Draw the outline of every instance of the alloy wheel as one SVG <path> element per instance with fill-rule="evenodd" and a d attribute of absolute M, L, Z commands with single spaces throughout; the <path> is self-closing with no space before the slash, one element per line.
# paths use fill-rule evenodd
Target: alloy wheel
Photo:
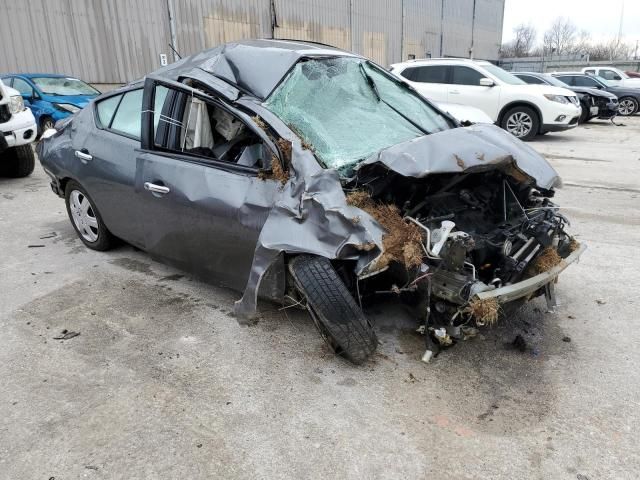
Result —
<path fill-rule="evenodd" d="M 635 102 L 631 99 L 623 99 L 623 100 L 619 102 L 618 111 L 620 115 L 627 116 L 633 114 L 635 110 L 636 106 Z"/>
<path fill-rule="evenodd" d="M 81 236 L 88 242 L 96 242 L 98 239 L 98 221 L 96 217 L 95 212 L 89 200 L 81 191 L 73 190 L 70 195 L 69 204 L 72 217 L 75 225 Z"/>
<path fill-rule="evenodd" d="M 508 132 L 519 138 L 527 136 L 530 133 L 533 126 L 533 120 L 527 113 L 523 112 L 515 112 L 507 119 L 506 128 Z"/>

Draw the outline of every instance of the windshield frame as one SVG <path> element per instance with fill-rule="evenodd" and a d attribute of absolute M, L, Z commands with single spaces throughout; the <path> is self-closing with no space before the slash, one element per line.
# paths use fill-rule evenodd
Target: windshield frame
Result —
<path fill-rule="evenodd" d="M 58 96 L 97 96 L 101 94 L 101 92 L 82 80 L 74 77 L 62 77 L 42 76 L 30 77 L 31 81 L 41 93 L 45 95 Z M 43 80 L 49 81 L 53 80 L 57 80 L 62 82 L 70 80 L 78 82 L 86 87 L 94 93 L 59 94 L 58 93 L 47 91 L 43 88 L 43 85 L 39 82 Z"/>

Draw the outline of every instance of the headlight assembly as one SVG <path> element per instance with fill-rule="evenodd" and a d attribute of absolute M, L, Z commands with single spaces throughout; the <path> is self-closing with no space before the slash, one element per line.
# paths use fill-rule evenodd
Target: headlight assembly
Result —
<path fill-rule="evenodd" d="M 19 95 L 16 96 L 11 96 L 10 98 L 9 109 L 12 114 L 16 114 L 21 112 L 25 109 L 23 97 Z"/>
<path fill-rule="evenodd" d="M 66 103 L 55 103 L 54 106 L 59 110 L 71 113 L 74 113 L 80 110 L 80 108 L 74 105 Z"/>
<path fill-rule="evenodd" d="M 568 104 L 569 102 L 566 98 L 566 97 L 559 95 L 548 94 L 544 94 L 544 97 L 551 101 L 557 102 L 563 104 Z"/>

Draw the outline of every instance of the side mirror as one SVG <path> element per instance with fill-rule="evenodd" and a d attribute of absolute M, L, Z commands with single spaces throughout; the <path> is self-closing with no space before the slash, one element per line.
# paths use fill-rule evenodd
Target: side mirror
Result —
<path fill-rule="evenodd" d="M 479 80 L 479 85 L 482 86 L 487 87 L 491 87 L 495 86 L 495 82 L 488 78 L 484 77 Z"/>

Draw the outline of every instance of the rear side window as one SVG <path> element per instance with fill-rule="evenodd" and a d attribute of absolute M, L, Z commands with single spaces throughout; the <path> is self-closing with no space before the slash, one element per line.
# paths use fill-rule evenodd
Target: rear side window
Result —
<path fill-rule="evenodd" d="M 576 86 L 575 77 L 573 76 L 558 76 L 555 78 L 557 78 L 561 81 L 571 86 Z"/>
<path fill-rule="evenodd" d="M 593 69 L 587 69 L 589 70 L 585 70 L 585 73 L 593 75 L 595 74 L 595 70 Z"/>
<path fill-rule="evenodd" d="M 109 128 L 111 121 L 119 103 L 123 95 L 118 95 L 116 96 L 110 97 L 102 101 L 97 104 L 97 109 L 98 119 L 100 123 L 103 128 Z"/>
<path fill-rule="evenodd" d="M 431 66 L 425 66 L 415 67 L 412 76 L 413 76 L 412 80 L 417 82 L 428 83 L 439 83 L 443 84 L 447 83 L 447 75 L 449 67 L 442 65 L 435 65 Z"/>
<path fill-rule="evenodd" d="M 518 74 L 517 77 L 524 81 L 528 84 L 545 84 L 545 82 L 536 77 L 535 77 L 528 75 L 522 75 Z"/>
<path fill-rule="evenodd" d="M 115 131 L 135 138 L 140 140 L 141 126 L 141 117 L 143 89 L 137 89 L 124 94 L 122 100 L 118 106 L 110 128 Z"/>
<path fill-rule="evenodd" d="M 480 79 L 485 77 L 481 73 L 469 67 L 463 66 L 452 66 L 452 84 L 461 85 L 467 85 L 480 86 Z"/>

